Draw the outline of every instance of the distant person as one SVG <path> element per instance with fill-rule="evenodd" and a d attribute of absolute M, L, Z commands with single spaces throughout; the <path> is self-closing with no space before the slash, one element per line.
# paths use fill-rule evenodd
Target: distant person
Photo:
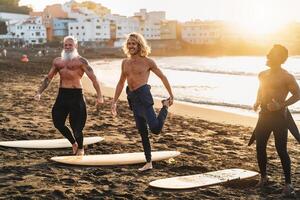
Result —
<path fill-rule="evenodd" d="M 64 43 L 63 50 L 60 57 L 54 59 L 53 64 L 47 76 L 43 81 L 36 94 L 35 99 L 39 101 L 43 91 L 47 88 L 54 76 L 58 73 L 60 76 L 60 86 L 57 98 L 52 110 L 52 116 L 54 125 L 70 142 L 72 144 L 73 154 L 80 155 L 84 155 L 83 140 L 83 135 L 82 131 L 85 125 L 87 115 L 86 110 L 86 106 L 82 90 L 81 78 L 85 74 L 90 78 L 97 93 L 96 105 L 104 103 L 103 97 L 101 93 L 100 86 L 97 77 L 96 77 L 92 68 L 86 59 L 80 56 L 77 51 L 77 40 L 71 36 L 66 36 L 63 41 Z M 69 114 L 69 121 L 71 126 L 72 132 L 69 129 L 65 124 L 66 119 Z"/>
<path fill-rule="evenodd" d="M 41 57 L 42 55 L 42 51 L 41 50 L 37 52 L 39 53 L 37 53 L 38 57 Z"/>
<path fill-rule="evenodd" d="M 267 62 L 266 64 L 270 69 L 260 72 L 258 76 L 260 83 L 254 108 L 256 112 L 260 106 L 260 111 L 258 121 L 256 127 L 249 143 L 250 146 L 256 138 L 256 146 L 258 165 L 260 170 L 261 176 L 260 180 L 257 186 L 261 187 L 265 186 L 268 180 L 267 173 L 267 160 L 266 147 L 271 131 L 274 134 L 276 150 L 280 158 L 285 178 L 285 185 L 283 191 L 283 195 L 287 196 L 295 194 L 291 181 L 291 163 L 287 148 L 288 128 L 300 143 L 299 132 L 291 115 L 287 107 L 297 102 L 300 98 L 300 92 L 299 87 L 293 75 L 281 67 L 288 57 L 288 51 L 284 46 L 276 44 L 270 51 L 267 56 Z M 286 99 L 289 92 L 293 95 L 290 98 Z"/>
<path fill-rule="evenodd" d="M 153 168 L 151 158 L 151 147 L 148 135 L 148 125 L 152 133 L 159 134 L 161 131 L 168 113 L 168 107 L 173 104 L 173 94 L 167 78 L 157 66 L 153 60 L 147 57 L 150 52 L 150 48 L 147 44 L 143 36 L 137 33 L 130 33 L 123 47 L 124 53 L 129 57 L 122 61 L 120 80 L 117 85 L 114 97 L 112 101 L 112 115 L 117 116 L 117 101 L 122 91 L 126 79 L 128 85 L 126 89 L 129 105 L 133 113 L 138 131 L 140 133 L 147 163 L 143 167 L 139 169 L 141 171 L 148 170 Z M 170 96 L 168 99 L 162 101 L 162 107 L 157 117 L 153 107 L 154 102 L 150 90 L 151 86 L 147 84 L 150 73 L 150 70 L 159 77 L 167 90 Z"/>
<path fill-rule="evenodd" d="M 5 59 L 7 56 L 7 50 L 5 49 L 3 49 L 2 54 Z"/>

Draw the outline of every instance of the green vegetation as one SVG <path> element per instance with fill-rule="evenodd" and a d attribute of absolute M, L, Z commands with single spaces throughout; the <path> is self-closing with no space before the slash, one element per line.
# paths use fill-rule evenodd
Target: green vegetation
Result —
<path fill-rule="evenodd" d="M 19 13 L 17 14 L 29 14 L 29 12 L 33 11 L 31 10 L 33 9 L 26 6 L 19 6 L 19 0 L 0 0 L 0 12 Z"/>

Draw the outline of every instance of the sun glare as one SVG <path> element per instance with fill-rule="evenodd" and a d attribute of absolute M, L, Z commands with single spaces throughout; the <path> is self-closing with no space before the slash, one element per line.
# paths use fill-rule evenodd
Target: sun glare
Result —
<path fill-rule="evenodd" d="M 264 35 L 276 32 L 279 29 L 289 22 L 291 19 L 287 9 L 283 9 L 286 4 L 279 3 L 279 1 L 271 0 L 266 0 L 262 1 L 258 0 L 247 1 L 249 2 L 240 5 L 240 9 L 239 14 L 234 20 L 245 33 L 259 35 Z"/>
<path fill-rule="evenodd" d="M 239 27 L 241 30 L 243 32 L 247 34 L 261 35 L 265 35 L 274 33 L 277 31 L 287 23 L 287 22 L 278 23 L 271 20 L 261 20 L 259 21 L 244 21 L 238 22 Z"/>

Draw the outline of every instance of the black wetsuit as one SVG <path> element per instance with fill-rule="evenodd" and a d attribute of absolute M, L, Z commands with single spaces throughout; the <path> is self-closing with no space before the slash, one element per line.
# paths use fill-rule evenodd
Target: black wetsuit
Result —
<path fill-rule="evenodd" d="M 86 110 L 86 106 L 82 91 L 82 89 L 78 89 L 60 88 L 56 101 L 52 109 L 52 117 L 54 125 L 70 142 L 72 145 L 76 141 L 79 149 L 83 149 L 83 135 L 82 131 L 85 125 L 86 120 L 87 116 Z M 65 124 L 66 119 L 69 114 L 69 120 L 70 124 L 73 134 L 71 132 L 69 128 Z"/>
<path fill-rule="evenodd" d="M 287 151 L 287 138 L 289 125 L 288 110 L 284 109 L 277 111 L 272 112 L 268 110 L 266 106 L 261 106 L 261 111 L 259 115 L 258 121 L 253 135 L 255 136 L 256 142 L 257 158 L 260 171 L 262 176 L 266 176 L 267 155 L 266 150 L 267 142 L 272 131 L 275 139 L 275 144 L 277 152 L 280 158 L 284 173 L 285 177 L 285 183 L 291 183 L 291 163 L 289 155 Z"/>
<path fill-rule="evenodd" d="M 133 112 L 137 128 L 141 136 L 144 151 L 147 163 L 151 161 L 151 147 L 148 135 L 148 130 L 147 123 L 152 133 L 159 134 L 161 131 L 168 113 L 167 107 L 163 106 L 159 113 L 157 117 L 153 108 L 153 98 L 150 91 L 151 86 L 146 84 L 131 92 L 127 86 L 126 90 L 128 102 L 130 107 Z"/>

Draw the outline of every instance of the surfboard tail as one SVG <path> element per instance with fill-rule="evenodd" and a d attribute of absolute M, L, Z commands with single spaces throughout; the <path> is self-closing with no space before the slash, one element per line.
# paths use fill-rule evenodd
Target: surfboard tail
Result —
<path fill-rule="evenodd" d="M 253 144 L 255 140 L 255 131 L 254 131 L 251 136 L 250 141 L 249 139 L 248 146 L 249 146 Z"/>
<path fill-rule="evenodd" d="M 289 110 L 287 110 L 287 120 L 288 128 L 290 132 L 298 142 L 299 144 L 300 142 L 300 135 L 299 130 Z"/>

